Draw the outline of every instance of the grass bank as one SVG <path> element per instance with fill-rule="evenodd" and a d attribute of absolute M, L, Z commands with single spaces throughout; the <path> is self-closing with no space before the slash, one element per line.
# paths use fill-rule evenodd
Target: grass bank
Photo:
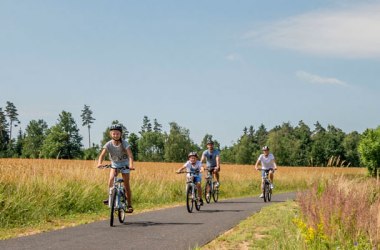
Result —
<path fill-rule="evenodd" d="M 299 193 L 296 202 L 291 201 L 266 207 L 257 213 L 242 222 L 238 226 L 227 232 L 200 249 L 204 250 L 213 249 L 311 249 L 319 250 L 324 249 L 380 249 L 380 185 L 374 180 L 361 178 L 355 179 L 342 177 L 321 180 L 306 191 Z"/>

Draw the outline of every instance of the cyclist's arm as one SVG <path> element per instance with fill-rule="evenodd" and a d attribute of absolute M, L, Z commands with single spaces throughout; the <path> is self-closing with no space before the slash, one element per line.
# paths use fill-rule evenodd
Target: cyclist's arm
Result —
<path fill-rule="evenodd" d="M 129 146 L 127 149 L 126 149 L 129 160 L 129 169 L 133 170 L 135 169 L 134 166 L 134 161 L 132 152 Z"/>
<path fill-rule="evenodd" d="M 102 165 L 103 160 L 107 151 L 105 148 L 103 148 L 98 158 L 98 167 Z"/>
<path fill-rule="evenodd" d="M 183 166 L 176 171 L 178 173 L 179 173 L 185 169 L 186 167 L 186 165 Z"/>
<path fill-rule="evenodd" d="M 256 170 L 258 170 L 258 166 L 260 162 L 259 158 L 256 162 L 255 167 Z"/>
<path fill-rule="evenodd" d="M 205 158 L 205 154 L 204 156 L 203 152 L 200 160 L 201 163 L 204 162 Z"/>
<path fill-rule="evenodd" d="M 220 167 L 220 155 L 217 155 L 216 158 L 216 168 L 219 169 Z"/>

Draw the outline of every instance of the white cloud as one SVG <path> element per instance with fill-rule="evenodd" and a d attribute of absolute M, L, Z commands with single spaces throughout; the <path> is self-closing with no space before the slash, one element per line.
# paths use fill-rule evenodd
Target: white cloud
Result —
<path fill-rule="evenodd" d="M 313 54 L 335 56 L 349 58 L 380 58 L 380 3 L 359 6 L 347 8 L 343 10 L 327 11 L 316 11 L 297 16 L 291 17 L 284 20 L 267 25 L 259 30 L 254 30 L 247 32 L 243 37 L 276 47 L 294 50 Z"/>
<path fill-rule="evenodd" d="M 238 61 L 242 60 L 242 58 L 239 54 L 235 53 L 231 53 L 227 55 L 226 58 L 227 60 L 232 61 Z"/>
<path fill-rule="evenodd" d="M 297 77 L 302 80 L 310 83 L 328 85 L 336 85 L 345 87 L 349 87 L 347 83 L 336 78 L 326 77 L 324 77 L 308 73 L 309 72 L 301 71 L 297 71 L 296 74 Z"/>

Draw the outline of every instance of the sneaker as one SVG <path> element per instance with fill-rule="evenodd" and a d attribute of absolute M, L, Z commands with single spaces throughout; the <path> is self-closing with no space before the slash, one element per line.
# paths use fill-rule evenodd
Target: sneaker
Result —
<path fill-rule="evenodd" d="M 264 198 L 264 195 L 262 194 L 258 197 L 260 198 Z"/>
<path fill-rule="evenodd" d="M 272 184 L 270 184 L 270 188 L 273 189 L 274 189 L 274 185 Z"/>
<path fill-rule="evenodd" d="M 215 185 L 216 188 L 218 188 L 220 184 L 218 183 L 220 182 L 216 182 Z"/>
<path fill-rule="evenodd" d="M 109 202 L 107 198 L 106 200 L 103 200 L 103 204 L 106 205 L 108 205 Z"/>
<path fill-rule="evenodd" d="M 201 198 L 199 201 L 201 206 L 203 206 L 203 200 Z"/>
<path fill-rule="evenodd" d="M 208 194 L 210 193 L 206 194 L 206 199 L 209 199 L 210 198 L 210 194 Z"/>

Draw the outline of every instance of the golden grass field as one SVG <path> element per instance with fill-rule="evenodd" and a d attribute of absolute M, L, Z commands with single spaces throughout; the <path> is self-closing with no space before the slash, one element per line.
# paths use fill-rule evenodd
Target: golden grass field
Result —
<path fill-rule="evenodd" d="M 109 169 L 98 170 L 95 161 L 43 159 L 0 159 L 0 229 L 6 229 L 32 226 L 37 224 L 46 223 L 59 219 L 82 214 L 101 213 L 106 214 L 107 210 L 101 201 L 107 197 Z M 133 195 L 133 204 L 136 210 L 148 209 L 185 202 L 185 176 L 174 173 L 184 163 L 163 163 L 135 162 L 136 170 L 131 172 L 131 184 Z M 275 175 L 276 192 L 294 191 L 310 187 L 312 183 L 324 178 L 328 179 L 334 176 L 364 177 L 367 169 L 361 168 L 338 168 L 284 167 L 280 166 Z M 220 199 L 241 196 L 257 195 L 260 193 L 260 172 L 254 170 L 253 166 L 243 165 L 233 165 L 221 164 L 221 188 Z"/>

